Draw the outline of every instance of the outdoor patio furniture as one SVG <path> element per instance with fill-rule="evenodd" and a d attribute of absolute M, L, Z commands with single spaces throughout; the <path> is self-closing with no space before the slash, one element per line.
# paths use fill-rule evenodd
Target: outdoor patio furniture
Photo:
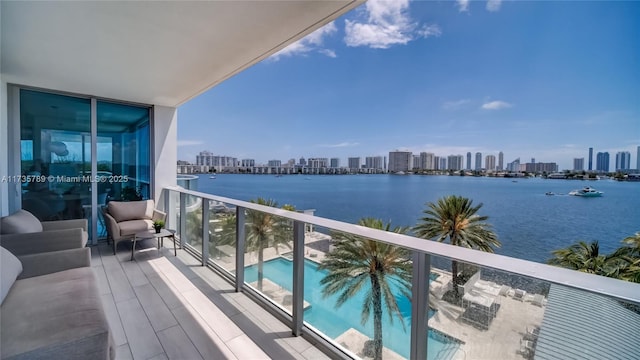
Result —
<path fill-rule="evenodd" d="M 516 289 L 513 296 L 513 299 L 521 301 L 524 301 L 524 298 L 527 293 L 525 290 L 517 289 Z"/>
<path fill-rule="evenodd" d="M 512 288 L 506 285 L 502 285 L 499 291 L 499 295 L 504 296 L 506 297 L 511 289 Z"/>
<path fill-rule="evenodd" d="M 539 294 L 535 294 L 532 301 L 532 304 L 542 307 L 545 305 L 545 298 L 543 295 Z"/>
<path fill-rule="evenodd" d="M 4 248 L 0 248 L 2 283 L 1 316 L 0 359 L 115 359 L 115 349 L 95 276 L 90 261 L 90 248 L 74 249 L 28 255 L 16 257 Z"/>
<path fill-rule="evenodd" d="M 113 241 L 113 251 L 115 256 L 118 243 L 125 240 L 133 240 L 135 234 L 144 231 L 153 229 L 153 222 L 159 220 L 165 221 L 166 215 L 164 212 L 155 209 L 155 204 L 153 200 L 144 200 L 140 201 L 130 201 L 126 202 L 116 201 L 110 201 L 103 213 L 104 218 L 107 226 L 108 241 Z"/>
<path fill-rule="evenodd" d="M 8 250 L 16 256 L 85 247 L 88 241 L 87 224 L 87 219 L 79 219 L 52 221 L 40 221 L 32 214 L 25 210 L 20 210 L 10 215 L 0 219 L 0 242 L 4 248 Z"/>

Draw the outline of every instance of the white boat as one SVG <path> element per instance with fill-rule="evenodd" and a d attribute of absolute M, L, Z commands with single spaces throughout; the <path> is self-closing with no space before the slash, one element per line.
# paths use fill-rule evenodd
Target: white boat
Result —
<path fill-rule="evenodd" d="M 214 175 L 209 177 L 211 179 L 216 179 L 216 176 Z"/>
<path fill-rule="evenodd" d="M 569 195 L 587 197 L 598 197 L 602 196 L 603 192 L 595 190 L 594 188 L 589 187 L 585 187 L 582 189 L 578 190 L 574 190 L 570 192 L 569 191 Z"/>

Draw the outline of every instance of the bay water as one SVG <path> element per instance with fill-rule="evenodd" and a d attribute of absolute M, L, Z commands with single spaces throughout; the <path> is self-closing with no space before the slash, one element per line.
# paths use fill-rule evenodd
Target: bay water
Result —
<path fill-rule="evenodd" d="M 568 246 L 578 240 L 589 241 L 599 240 L 601 252 L 609 252 L 620 246 L 622 239 L 640 231 L 640 182 L 554 180 L 537 178 L 522 179 L 457 176 L 385 175 L 285 175 L 278 177 L 271 175 L 217 174 L 213 180 L 207 175 L 199 175 L 198 191 L 246 201 L 260 197 L 277 201 L 279 205 L 290 204 L 299 209 L 314 209 L 317 216 L 353 223 L 364 217 L 379 218 L 398 226 L 414 226 L 423 215 L 427 202 L 434 202 L 445 195 L 460 195 L 472 199 L 475 204 L 484 203 L 478 214 L 487 216 L 502 245 L 495 253 L 543 263 L 552 256 L 551 251 Z M 605 193 L 601 198 L 587 198 L 567 195 L 571 190 L 589 186 Z M 544 195 L 548 191 L 558 195 Z"/>

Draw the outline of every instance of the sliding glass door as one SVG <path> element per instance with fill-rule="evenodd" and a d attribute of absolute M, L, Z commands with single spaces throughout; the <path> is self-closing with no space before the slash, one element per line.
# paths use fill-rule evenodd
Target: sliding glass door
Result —
<path fill-rule="evenodd" d="M 77 97 L 24 89 L 20 89 L 20 154 L 21 174 L 24 181 L 21 187 L 22 208 L 30 212 L 43 221 L 85 218 L 89 221 L 89 234 L 94 243 L 99 239 L 107 236 L 101 209 L 110 201 L 128 201 L 149 198 L 151 173 L 150 163 L 150 116 L 149 107 L 135 106 L 83 97 Z"/>
<path fill-rule="evenodd" d="M 91 205 L 90 180 L 82 175 L 90 175 L 92 155 L 91 148 L 90 100 L 27 90 L 22 90 L 20 96 L 20 116 L 21 169 L 24 180 L 22 184 L 22 208 L 30 212 L 43 221 L 84 218 Z"/>
<path fill-rule="evenodd" d="M 150 151 L 149 112 L 147 108 L 98 101 L 97 106 L 97 165 L 98 175 L 105 175 L 111 180 L 106 183 L 99 183 L 98 190 L 99 205 L 110 199 L 126 201 L 142 199 L 148 199 L 150 194 Z"/>

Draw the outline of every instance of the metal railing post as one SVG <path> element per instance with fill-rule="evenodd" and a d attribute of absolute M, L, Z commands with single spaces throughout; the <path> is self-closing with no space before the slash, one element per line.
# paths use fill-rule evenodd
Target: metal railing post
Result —
<path fill-rule="evenodd" d="M 209 255 L 209 219 L 210 213 L 209 204 L 209 200 L 201 197 L 202 203 L 202 266 L 206 266 L 208 261 Z"/>
<path fill-rule="evenodd" d="M 429 291 L 430 255 L 414 250 L 413 255 L 412 297 L 411 331 L 410 360 L 427 360 L 428 315 L 429 305 Z"/>
<path fill-rule="evenodd" d="M 303 327 L 304 301 L 304 227 L 305 223 L 298 221 L 294 221 L 293 232 L 293 273 L 292 296 L 292 334 L 295 336 L 300 336 Z"/>
<path fill-rule="evenodd" d="M 163 191 L 164 195 L 163 204 L 164 202 L 164 207 L 163 211 L 165 212 L 166 216 L 166 228 L 170 228 L 174 226 L 173 221 L 172 223 L 171 217 L 174 215 L 172 210 L 170 206 L 170 200 L 172 193 L 172 191 L 165 189 Z"/>
<path fill-rule="evenodd" d="M 186 198 L 187 194 L 181 192 L 180 195 L 179 205 L 180 217 L 180 244 L 182 249 L 184 249 L 187 234 L 186 227 Z"/>
<path fill-rule="evenodd" d="M 236 292 L 241 292 L 244 282 L 244 260 L 245 238 L 245 208 L 238 206 L 236 208 L 236 282 L 235 284 Z"/>

